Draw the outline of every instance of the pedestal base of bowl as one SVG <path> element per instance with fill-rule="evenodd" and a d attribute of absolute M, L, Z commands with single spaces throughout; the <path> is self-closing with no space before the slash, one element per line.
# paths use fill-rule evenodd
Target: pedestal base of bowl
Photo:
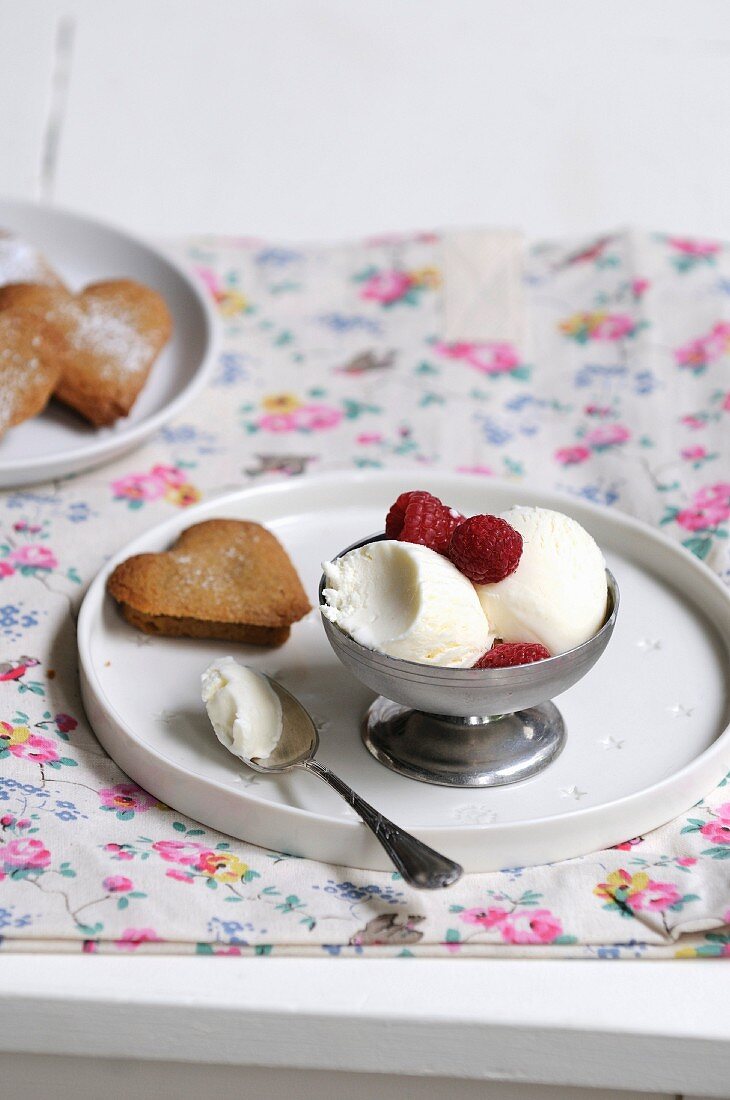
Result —
<path fill-rule="evenodd" d="M 490 787 L 511 784 L 530 778 L 544 769 L 562 750 L 565 740 L 565 726 L 560 712 L 553 703 L 548 702 L 517 712 L 494 717 L 455 717 L 426 713 L 405 707 L 380 696 L 368 710 L 362 730 L 363 744 L 380 763 L 407 777 L 430 784 L 458 787 Z"/>

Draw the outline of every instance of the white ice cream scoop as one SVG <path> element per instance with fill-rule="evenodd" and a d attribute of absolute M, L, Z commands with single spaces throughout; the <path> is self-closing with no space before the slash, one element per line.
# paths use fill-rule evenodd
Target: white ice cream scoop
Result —
<path fill-rule="evenodd" d="M 490 625 L 472 583 L 446 558 L 425 546 L 392 540 L 382 540 L 358 547 L 323 565 L 325 580 L 322 614 L 361 645 L 391 657 L 443 667 L 470 668 L 492 644 Z"/>
<path fill-rule="evenodd" d="M 523 537 L 523 552 L 516 571 L 500 582 L 475 587 L 495 636 L 509 642 L 534 642 L 543 644 L 553 656 L 587 642 L 601 627 L 606 617 L 607 605 L 606 565 L 602 552 L 594 540 L 577 521 L 557 511 L 533 507 L 514 507 L 500 514 Z"/>

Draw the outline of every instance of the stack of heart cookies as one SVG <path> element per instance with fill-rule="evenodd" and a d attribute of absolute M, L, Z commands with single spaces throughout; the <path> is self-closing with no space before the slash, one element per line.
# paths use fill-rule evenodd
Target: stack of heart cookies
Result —
<path fill-rule="evenodd" d="M 172 330 L 170 314 L 162 297 L 149 287 L 128 279 L 112 279 L 92 284 L 73 294 L 39 251 L 18 238 L 0 232 L 0 437 L 10 428 L 41 412 L 52 395 L 97 427 L 111 425 L 130 412 Z"/>

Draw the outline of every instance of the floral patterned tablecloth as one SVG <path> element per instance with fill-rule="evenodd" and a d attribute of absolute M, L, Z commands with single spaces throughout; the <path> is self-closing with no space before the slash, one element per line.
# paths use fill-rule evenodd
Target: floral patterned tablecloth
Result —
<path fill-rule="evenodd" d="M 428 232 L 331 247 L 283 247 L 250 240 L 199 238 L 176 248 L 206 284 L 220 311 L 226 339 L 207 393 L 144 448 L 105 468 L 56 483 L 5 493 L 0 497 L 0 925 L 3 950 L 165 951 L 236 954 L 554 955 L 601 958 L 730 956 L 730 786 L 716 790 L 678 821 L 612 849 L 557 865 L 466 876 L 456 888 L 434 895 L 410 891 L 396 874 L 364 872 L 294 858 L 233 841 L 184 818 L 129 781 L 99 747 L 81 710 L 76 669 L 75 618 L 85 587 L 109 554 L 177 509 L 254 479 L 276 480 L 331 468 L 436 467 L 513 480 L 517 500 L 521 484 L 556 489 L 657 523 L 730 582 L 730 247 L 682 237 L 623 232 L 589 240 L 535 243 L 526 258 L 529 341 L 520 349 L 504 343 L 444 342 L 440 236 Z"/>

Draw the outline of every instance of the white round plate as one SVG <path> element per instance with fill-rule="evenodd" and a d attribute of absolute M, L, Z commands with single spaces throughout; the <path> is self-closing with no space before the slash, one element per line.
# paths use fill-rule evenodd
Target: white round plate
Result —
<path fill-rule="evenodd" d="M 42 414 L 10 429 L 0 441 L 0 488 L 15 487 L 79 472 L 108 461 L 142 443 L 164 423 L 175 416 L 203 385 L 214 362 L 215 318 L 202 291 L 181 267 L 154 248 L 113 227 L 71 212 L 20 201 L 0 200 L 0 229 L 13 232 L 39 248 L 73 291 L 100 279 L 130 277 L 155 288 L 165 299 L 173 319 L 173 335 L 157 360 L 129 417 L 108 428 L 93 428 L 71 410 L 52 400 Z"/>
<path fill-rule="evenodd" d="M 213 658 L 229 653 L 278 679 L 311 710 L 321 733 L 320 759 L 387 815 L 474 872 L 555 861 L 610 846 L 659 826 L 697 802 L 730 768 L 730 662 L 730 594 L 707 568 L 670 540 L 635 520 L 572 499 L 490 481 L 423 472 L 342 473 L 244 489 L 197 507 L 139 537 L 111 560 L 91 585 L 81 611 L 78 630 L 82 691 L 89 720 L 106 750 L 131 777 L 169 805 L 203 823 L 265 847 L 344 865 L 385 870 L 389 865 L 378 844 L 341 799 L 313 776 L 299 771 L 279 777 L 261 776 L 242 765 L 215 740 L 199 697 L 200 674 Z M 278 650 L 145 636 L 128 626 L 105 591 L 106 576 L 117 563 L 134 553 L 165 550 L 183 528 L 210 517 L 251 518 L 265 523 L 285 545 L 314 604 L 322 559 L 383 526 L 386 509 L 399 493 L 416 485 L 430 490 L 463 512 L 499 511 L 516 502 L 553 507 L 575 516 L 600 542 L 621 589 L 621 609 L 613 639 L 593 671 L 557 700 L 568 730 L 564 752 L 538 776 L 508 788 L 459 790 L 426 785 L 386 770 L 364 749 L 359 734 L 361 720 L 373 696 L 341 666 L 328 646 L 317 609 L 293 628 L 289 641 Z"/>

